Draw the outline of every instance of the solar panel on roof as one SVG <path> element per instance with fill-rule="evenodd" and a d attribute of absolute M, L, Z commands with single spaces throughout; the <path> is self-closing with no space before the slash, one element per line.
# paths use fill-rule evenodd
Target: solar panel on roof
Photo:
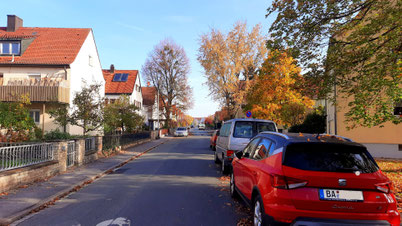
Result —
<path fill-rule="evenodd" d="M 124 82 L 127 81 L 128 77 L 128 74 L 127 73 L 124 73 L 123 75 L 122 73 L 121 80 L 122 81 Z"/>
<path fill-rule="evenodd" d="M 116 73 L 113 78 L 113 81 L 121 81 L 122 74 L 120 73 Z"/>

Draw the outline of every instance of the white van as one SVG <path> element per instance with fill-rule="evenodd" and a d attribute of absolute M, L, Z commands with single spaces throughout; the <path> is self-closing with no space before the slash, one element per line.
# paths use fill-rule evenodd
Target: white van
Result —
<path fill-rule="evenodd" d="M 199 130 L 205 130 L 205 124 L 201 123 L 198 125 Z"/>
<path fill-rule="evenodd" d="M 216 144 L 215 159 L 214 157 L 215 163 L 221 162 L 222 168 L 222 173 L 227 174 L 230 167 L 235 153 L 244 149 L 251 139 L 259 133 L 265 131 L 278 132 L 276 124 L 272 121 L 268 120 L 252 119 L 233 119 L 225 122 L 224 123 L 220 130 L 220 134 L 217 139 Z"/>

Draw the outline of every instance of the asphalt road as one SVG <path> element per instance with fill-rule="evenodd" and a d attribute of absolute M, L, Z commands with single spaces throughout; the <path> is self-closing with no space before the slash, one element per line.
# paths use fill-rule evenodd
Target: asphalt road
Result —
<path fill-rule="evenodd" d="M 213 162 L 213 153 L 209 148 L 209 137 L 201 136 L 190 136 L 186 138 L 174 138 L 148 153 L 133 161 L 114 172 L 96 181 L 79 191 L 68 196 L 54 205 L 24 219 L 17 225 L 134 225 L 235 225 L 241 216 L 237 214 L 231 198 L 227 190 L 222 191 L 219 169 Z"/>

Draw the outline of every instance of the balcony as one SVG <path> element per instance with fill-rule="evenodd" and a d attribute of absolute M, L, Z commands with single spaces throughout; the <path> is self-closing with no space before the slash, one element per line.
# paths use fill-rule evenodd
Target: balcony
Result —
<path fill-rule="evenodd" d="M 70 89 L 66 85 L 66 81 L 61 81 L 57 79 L 44 78 L 40 80 L 34 79 L 10 79 L 3 84 L 3 80 L 1 77 L 0 82 L 0 101 L 11 102 L 20 100 L 21 95 L 25 95 L 28 94 L 31 102 L 48 102 L 69 103 L 69 93 Z"/>

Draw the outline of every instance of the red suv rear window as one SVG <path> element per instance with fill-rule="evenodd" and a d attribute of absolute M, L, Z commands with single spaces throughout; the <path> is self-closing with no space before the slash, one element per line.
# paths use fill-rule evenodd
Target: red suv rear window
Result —
<path fill-rule="evenodd" d="M 375 172 L 379 169 L 374 160 L 364 147 L 340 144 L 322 143 L 295 143 L 287 145 L 283 164 L 284 165 L 303 170 L 333 172 L 350 172 L 359 171 L 363 173 L 371 173 Z"/>

